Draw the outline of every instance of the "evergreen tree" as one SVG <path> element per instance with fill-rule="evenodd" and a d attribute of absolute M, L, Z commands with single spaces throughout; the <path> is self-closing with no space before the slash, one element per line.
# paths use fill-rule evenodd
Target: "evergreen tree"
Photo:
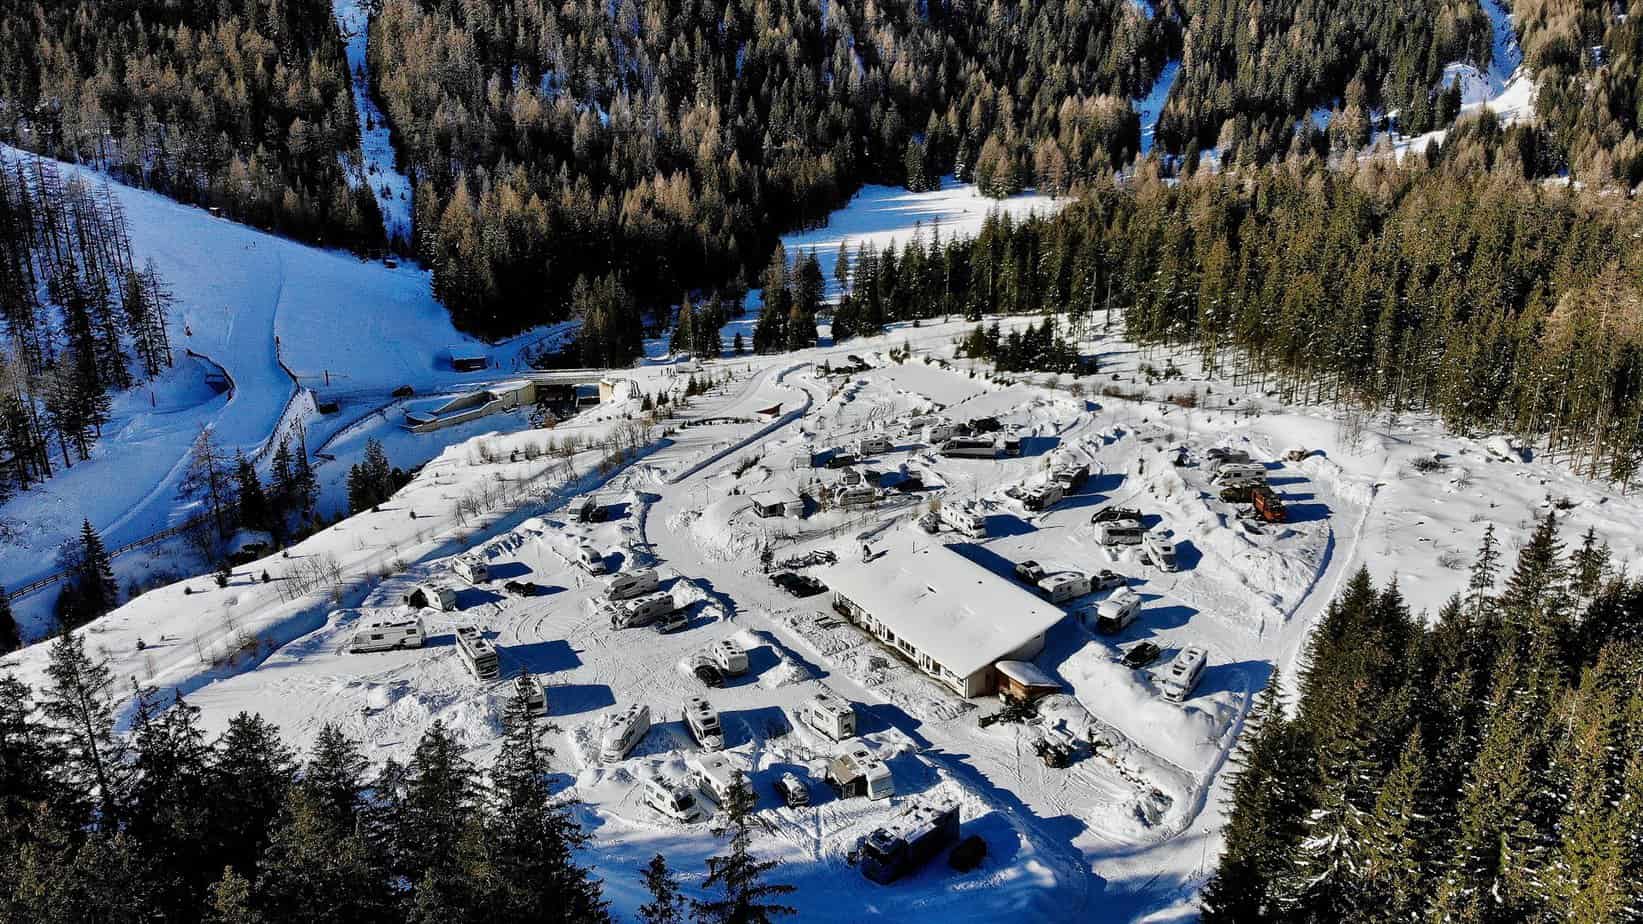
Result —
<path fill-rule="evenodd" d="M 650 860 L 644 871 L 644 883 L 651 900 L 638 908 L 639 921 L 643 924 L 684 924 L 688 921 L 686 901 L 681 894 L 679 886 L 663 855 L 657 854 Z"/>
<path fill-rule="evenodd" d="M 12 609 L 9 596 L 4 587 L 0 585 L 0 656 L 16 650 L 22 646 L 21 634 Z"/>
<path fill-rule="evenodd" d="M 235 457 L 235 493 L 238 505 L 238 521 L 246 529 L 272 532 L 272 514 L 270 505 L 254 465 L 241 453 L 237 451 Z"/>
<path fill-rule="evenodd" d="M 180 494 L 183 498 L 202 504 L 215 526 L 217 535 L 225 540 L 232 531 L 236 501 L 234 496 L 232 473 L 210 427 L 202 429 L 192 445 L 187 466 L 180 487 Z"/>
<path fill-rule="evenodd" d="M 751 825 L 755 799 L 744 777 L 738 774 L 728 792 L 725 806 L 729 819 L 730 844 L 728 853 L 710 858 L 705 886 L 710 889 L 717 887 L 723 893 L 721 898 L 692 902 L 695 917 L 704 924 L 767 924 L 779 917 L 796 914 L 797 909 L 771 900 L 796 891 L 791 885 L 766 882 L 766 876 L 780 864 L 774 860 L 758 860 L 751 853 Z"/>
<path fill-rule="evenodd" d="M 177 695 L 169 708 L 158 709 L 147 692 L 140 694 L 132 744 L 132 782 L 129 792 L 125 831 L 151 869 L 149 876 L 155 902 L 167 919 L 185 918 L 200 906 L 210 883 L 215 850 L 210 838 L 212 827 L 209 778 L 210 752 L 199 724 L 198 711 Z"/>
<path fill-rule="evenodd" d="M 112 680 L 106 660 L 93 660 L 87 653 L 82 635 L 66 631 L 52 643 L 47 671 L 48 683 L 40 704 L 63 756 L 57 777 L 66 792 L 58 804 L 78 805 L 100 826 L 111 830 L 119 821 L 127 784 L 126 745 L 115 732 L 113 706 L 109 699 Z"/>
<path fill-rule="evenodd" d="M 259 854 L 267 844 L 270 828 L 279 813 L 296 778 L 296 758 L 282 740 L 276 727 L 260 717 L 243 712 L 234 716 L 212 750 L 209 778 L 212 832 L 208 841 L 219 854 L 212 856 L 235 870 L 254 871 Z"/>
<path fill-rule="evenodd" d="M 32 692 L 26 684 L 7 674 L 0 677 L 0 828 L 20 821 L 38 806 L 52 799 L 55 787 L 52 772 L 60 766 L 61 757 L 52 738 L 51 730 L 38 719 Z"/>

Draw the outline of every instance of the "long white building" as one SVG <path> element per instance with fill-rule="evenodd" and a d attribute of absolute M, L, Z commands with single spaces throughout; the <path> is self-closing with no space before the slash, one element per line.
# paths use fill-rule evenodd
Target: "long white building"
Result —
<path fill-rule="evenodd" d="M 819 575 L 829 588 L 837 611 L 905 656 L 913 664 L 967 698 L 985 694 L 997 688 L 996 661 L 1032 659 L 1043 649 L 1045 633 L 1065 616 L 1064 611 L 1012 582 L 972 562 L 936 541 L 909 542 L 907 535 L 897 535 L 868 563 L 847 555 Z"/>

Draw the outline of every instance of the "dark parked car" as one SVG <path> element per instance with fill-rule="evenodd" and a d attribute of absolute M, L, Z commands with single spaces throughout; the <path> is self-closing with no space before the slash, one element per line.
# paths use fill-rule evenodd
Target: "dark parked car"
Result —
<path fill-rule="evenodd" d="M 520 596 L 535 596 L 540 592 L 541 588 L 536 583 L 511 580 L 503 584 L 503 589 L 508 593 Z"/>
<path fill-rule="evenodd" d="M 698 655 L 691 660 L 690 667 L 694 676 L 705 685 L 711 688 L 718 688 L 723 687 L 725 679 L 723 671 L 706 655 Z"/>
<path fill-rule="evenodd" d="M 1127 667 L 1134 669 L 1143 668 L 1157 660 L 1161 653 L 1161 649 L 1158 645 L 1144 641 L 1134 646 L 1125 653 L 1121 662 Z"/>
<path fill-rule="evenodd" d="M 827 591 L 826 586 L 811 576 L 790 572 L 779 572 L 772 575 L 771 580 L 796 598 L 805 598 L 818 595 Z"/>
<path fill-rule="evenodd" d="M 1014 572 L 1016 577 L 1026 583 L 1035 585 L 1046 576 L 1046 571 L 1040 564 L 1032 560 L 1019 562 L 1015 567 Z"/>
<path fill-rule="evenodd" d="M 853 454 L 841 452 L 836 453 L 829 457 L 826 463 L 826 468 L 833 469 L 843 468 L 855 464 L 857 460 Z"/>

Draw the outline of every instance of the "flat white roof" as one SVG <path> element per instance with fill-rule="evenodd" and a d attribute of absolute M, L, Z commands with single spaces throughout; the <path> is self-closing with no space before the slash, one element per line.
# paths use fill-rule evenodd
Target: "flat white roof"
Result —
<path fill-rule="evenodd" d="M 1026 686 L 1059 688 L 1061 684 L 1047 673 L 1031 662 L 1012 660 L 1000 660 L 996 665 L 999 672 L 1014 681 Z"/>
<path fill-rule="evenodd" d="M 960 677 L 967 677 L 1021 647 L 1060 621 L 1066 614 L 1013 582 L 998 576 L 939 543 L 920 540 L 914 550 L 909 534 L 899 533 L 885 543 L 872 561 L 864 563 L 842 555 L 840 563 L 824 568 L 819 578 L 832 590 L 868 611 L 874 619 Z"/>
<path fill-rule="evenodd" d="M 801 499 L 797 492 L 789 488 L 780 488 L 758 492 L 748 495 L 749 500 L 761 506 L 768 506 L 779 504 L 798 503 Z"/>

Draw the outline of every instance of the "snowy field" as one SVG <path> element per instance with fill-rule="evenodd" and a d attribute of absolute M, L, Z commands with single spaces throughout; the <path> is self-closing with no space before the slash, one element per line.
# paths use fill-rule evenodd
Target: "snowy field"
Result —
<path fill-rule="evenodd" d="M 476 625 L 498 645 L 504 679 L 524 668 L 546 684 L 558 784 L 595 837 L 587 851 L 621 916 L 644 900 L 637 871 L 658 850 L 692 873 L 718 846 L 703 824 L 674 823 L 644 806 L 637 783 L 648 775 L 683 781 L 696 747 L 680 716 L 685 696 L 706 694 L 725 717 L 727 760 L 748 771 L 759 796 L 759 853 L 780 859 L 806 920 L 851 921 L 921 911 L 963 921 L 1021 912 L 1043 920 L 1178 920 L 1191 917 L 1195 893 L 1217 855 L 1227 761 L 1251 698 L 1278 665 L 1292 678 L 1307 631 L 1341 581 L 1360 565 L 1398 579 L 1414 606 L 1429 612 L 1462 586 L 1471 552 L 1490 522 L 1511 550 L 1545 509 L 1564 510 L 1567 537 L 1594 526 L 1623 565 L 1643 565 L 1638 502 L 1536 459 L 1502 458 L 1483 441 L 1446 436 L 1431 420 L 1368 421 L 1360 433 L 1328 408 L 1295 407 L 1200 374 L 1191 358 L 1099 339 L 1086 344 L 1103 373 L 1075 382 L 1037 375 L 994 381 L 951 356 L 962 323 L 898 329 L 880 338 L 795 354 L 708 365 L 732 379 L 670 423 L 653 431 L 634 460 L 603 472 L 590 448 L 565 461 L 536 451 L 574 434 L 589 441 L 631 426 L 633 403 L 598 406 L 550 431 L 528 431 L 516 416 L 489 420 L 510 433 L 462 434 L 381 510 L 351 518 L 279 556 L 239 569 L 226 590 L 204 577 L 149 593 L 83 631 L 121 677 L 184 691 L 215 730 L 241 709 L 263 712 L 299 747 L 328 721 L 362 739 L 373 758 L 405 757 L 432 721 L 443 720 L 482 762 L 495 752 L 508 681 L 475 682 L 452 645 L 452 628 Z M 865 534 L 875 546 L 941 540 L 978 567 L 1009 578 L 1016 563 L 1032 558 L 1051 571 L 1114 569 L 1143 599 L 1142 617 L 1118 635 L 1095 635 L 1070 618 L 1053 628 L 1035 664 L 1063 686 L 1029 723 L 978 724 L 997 702 L 963 700 L 830 612 L 823 597 L 794 598 L 764 576 L 761 552 L 779 561 L 825 548 L 852 562 Z M 985 836 L 990 855 L 978 870 L 959 875 L 939 860 L 894 887 L 868 884 L 845 859 L 852 844 L 901 805 L 937 794 L 959 799 L 965 831 Z M 925 491 L 887 494 L 874 508 L 769 520 L 752 516 L 748 494 L 778 487 L 822 495 L 843 473 L 807 467 L 808 457 L 869 433 L 889 436 L 892 449 L 865 462 L 868 471 L 919 470 Z M 858 703 L 863 744 L 889 764 L 898 793 L 886 802 L 834 798 L 819 778 L 836 745 L 793 719 L 800 702 L 826 688 Z M 349 655 L 344 646 L 363 615 L 393 610 L 418 580 L 449 576 L 452 557 L 469 552 L 487 560 L 491 581 L 459 586 L 456 612 L 424 611 L 429 644 L 418 650 Z M 581 545 L 594 547 L 613 570 L 652 566 L 689 618 L 680 632 L 614 628 L 594 606 L 603 584 L 574 563 Z M 1249 449 L 1289 504 L 1289 523 L 1257 525 L 1214 496 L 1201 463 L 1215 445 Z M 941 458 L 905 422 L 931 412 L 959 421 L 991 415 L 1023 436 L 1023 456 L 990 461 Z M 1109 502 L 1142 509 L 1146 525 L 1176 540 L 1182 569 L 1172 574 L 1095 541 L 1089 514 Z M 1211 663 L 1198 689 L 1179 706 L 1162 700 L 1150 671 L 1125 669 L 1115 658 L 1142 640 L 1160 645 L 1166 658 L 1189 643 L 1207 646 Z M 1042 478 L 1052 457 L 1088 460 L 1089 485 L 1047 511 L 1027 511 L 1008 489 Z M 651 707 L 655 725 L 626 758 L 605 762 L 593 747 L 605 716 L 638 701 Z M 927 536 L 909 523 L 933 499 L 982 505 L 992 537 Z M 693 653 L 728 637 L 749 651 L 748 675 L 709 691 L 683 666 Z M 1099 743 L 1061 770 L 1036 759 L 1033 742 L 1055 734 Z M 798 810 L 782 807 L 769 787 L 785 771 L 809 778 L 814 805 Z M 593 492 L 615 507 L 605 523 L 575 523 L 572 501 Z M 45 653 L 37 646 L 3 662 L 38 683 Z M 679 385 L 664 366 L 632 373 L 646 392 Z M 849 352 L 873 367 L 847 376 L 820 373 Z M 1170 360 L 1183 374 L 1149 385 L 1143 370 Z M 906 341 L 916 356 L 898 366 L 886 354 Z M 462 501 L 489 493 L 490 505 L 477 515 Z M 776 403 L 784 415 L 768 422 L 755 412 Z M 534 585 L 533 596 L 503 588 L 509 580 Z M 1302 462 L 1283 461 L 1298 446 L 1312 451 Z M 331 574 L 305 592 L 307 574 Z"/>

